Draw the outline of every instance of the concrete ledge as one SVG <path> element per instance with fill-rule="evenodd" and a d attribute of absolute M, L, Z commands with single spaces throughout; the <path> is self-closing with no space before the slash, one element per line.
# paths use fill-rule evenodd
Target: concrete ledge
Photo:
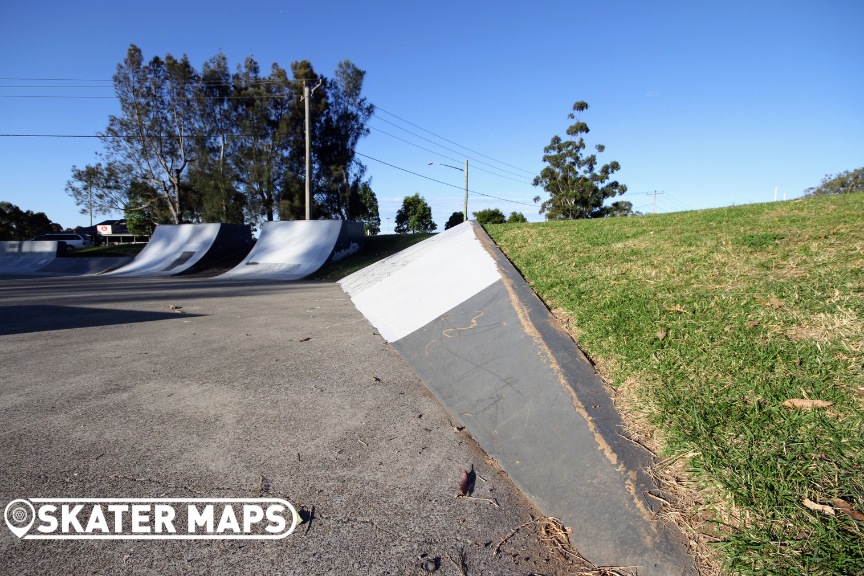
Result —
<path fill-rule="evenodd" d="M 651 463 L 651 454 L 621 436 L 621 420 L 605 387 L 573 341 L 562 331 L 546 308 L 481 228 L 472 221 L 416 246 L 409 254 L 396 255 L 346 278 L 342 284 L 358 308 L 414 369 L 427 386 L 546 515 L 559 517 L 572 530 L 571 541 L 580 552 L 597 565 L 631 567 L 641 576 L 695 575 L 695 566 L 674 526 L 659 523 L 654 514 L 658 501 L 648 495 L 656 488 L 645 471 Z M 460 301 L 442 310 L 456 293 Z M 488 273 L 490 262 L 496 276 L 490 283 Z"/>

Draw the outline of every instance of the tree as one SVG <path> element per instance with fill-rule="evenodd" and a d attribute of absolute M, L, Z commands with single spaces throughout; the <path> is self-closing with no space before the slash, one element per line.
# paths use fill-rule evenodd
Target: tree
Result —
<path fill-rule="evenodd" d="M 432 232 L 438 228 L 432 217 L 431 208 L 425 200 L 418 192 L 413 195 L 405 197 L 402 204 L 395 217 L 395 232 L 400 234 L 422 232 Z"/>
<path fill-rule="evenodd" d="M 244 211 L 247 204 L 246 198 L 237 188 L 237 175 L 227 157 L 236 149 L 236 131 L 232 80 L 226 56 L 221 52 L 204 63 L 200 77 L 201 82 L 196 94 L 198 125 L 193 141 L 195 160 L 189 171 L 189 185 L 200 200 L 201 217 L 204 222 L 215 222 L 241 224 L 247 220 Z"/>
<path fill-rule="evenodd" d="M 274 220 L 286 187 L 286 180 L 292 167 L 290 163 L 291 155 L 298 144 L 292 134 L 299 121 L 296 117 L 297 88 L 288 77 L 286 70 L 274 63 L 269 76 L 261 77 L 259 64 L 251 56 L 246 58 L 242 67 L 233 77 L 234 89 L 234 146 L 231 156 L 240 189 L 245 195 L 249 219 L 255 222 L 262 218 L 268 221 Z"/>
<path fill-rule="evenodd" d="M 91 227 L 93 224 L 93 214 L 111 214 L 125 210 L 126 196 L 122 180 L 116 166 L 112 164 L 103 165 L 100 161 L 94 165 L 87 165 L 82 169 L 72 166 L 72 178 L 66 183 L 66 191 L 74 200 L 77 206 L 81 207 L 80 214 L 89 214 Z"/>
<path fill-rule="evenodd" d="M 602 213 L 603 217 L 622 217 L 640 215 L 640 212 L 634 212 L 632 208 L 632 203 L 628 201 L 617 201 L 608 206 L 603 206 Z"/>
<path fill-rule="evenodd" d="M 568 118 L 577 120 L 567 128 L 567 135 L 579 138 L 575 140 L 562 140 L 557 134 L 544 149 L 543 162 L 547 164 L 533 182 L 533 186 L 541 186 L 550 197 L 541 204 L 540 213 L 545 214 L 547 220 L 602 217 L 606 215 L 603 207 L 605 200 L 624 193 L 628 188 L 610 177 L 621 168 L 618 162 L 613 161 L 598 168 L 597 154 L 583 155 L 586 145 L 583 135 L 589 132 L 588 125 L 581 120 L 581 113 L 588 109 L 588 103 L 579 100 L 573 106 L 574 113 L 569 113 Z M 598 155 L 606 149 L 601 143 L 595 146 Z M 536 196 L 534 202 L 539 202 L 542 197 Z"/>
<path fill-rule="evenodd" d="M 818 187 L 810 187 L 803 192 L 807 196 L 812 196 L 841 194 L 859 192 L 864 192 L 864 167 L 854 170 L 849 170 L 833 175 L 826 175 L 823 179 Z"/>
<path fill-rule="evenodd" d="M 507 223 L 526 223 L 528 222 L 527 218 L 521 212 L 512 211 L 507 220 Z"/>
<path fill-rule="evenodd" d="M 370 209 L 361 199 L 366 168 L 355 156 L 355 149 L 360 138 L 368 134 L 367 123 L 375 109 L 361 95 L 365 73 L 347 59 L 338 64 L 334 79 L 325 82 L 327 106 L 323 113 L 318 134 L 314 144 L 318 172 L 316 182 L 316 203 L 321 207 L 322 215 L 327 218 L 361 220 L 368 216 Z M 377 213 L 377 199 L 374 208 Z"/>
<path fill-rule="evenodd" d="M 121 113 L 109 117 L 108 127 L 100 136 L 105 149 L 104 161 L 80 170 L 75 166 L 66 191 L 87 211 L 113 213 L 130 210 L 146 212 L 160 222 L 201 221 L 257 224 L 262 220 L 305 218 L 305 119 L 304 84 L 316 86 L 310 97 L 311 119 L 311 213 L 313 218 L 348 218 L 365 222 L 368 232 L 380 227 L 377 202 L 364 165 L 355 158 L 355 146 L 368 132 L 366 125 L 374 109 L 361 94 L 365 72 L 346 60 L 338 65 L 333 81 L 318 75 L 308 60 L 292 62 L 290 72 L 273 62 L 268 74 L 262 74 L 258 63 L 250 56 L 231 75 L 226 56 L 220 52 L 205 62 L 199 74 L 185 56 L 177 59 L 170 54 L 146 62 L 140 49 L 132 44 L 113 79 Z M 131 187 L 136 182 L 140 188 L 133 194 Z"/>
<path fill-rule="evenodd" d="M 129 47 L 126 58 L 117 68 L 114 78 L 115 92 L 120 104 L 121 115 L 110 115 L 107 129 L 100 136 L 110 163 L 118 173 L 126 175 L 128 180 L 140 180 L 148 183 L 157 196 L 145 199 L 147 203 L 163 201 L 173 223 L 179 223 L 181 216 L 181 180 L 190 162 L 191 142 L 190 138 L 196 128 L 196 107 L 195 90 L 198 84 L 198 76 L 185 55 L 179 60 L 168 54 L 163 60 L 156 56 L 145 65 L 141 50 L 133 44 Z"/>
<path fill-rule="evenodd" d="M 506 222 L 506 216 L 497 208 L 493 208 L 491 209 L 486 209 L 472 213 L 474 216 L 477 223 L 482 225 L 491 224 L 502 224 Z"/>
<path fill-rule="evenodd" d="M 53 222 L 42 212 L 34 213 L 28 210 L 24 211 L 17 206 L 5 201 L 0 201 L 0 241 L 27 240 L 42 234 L 62 231 L 62 226 Z"/>
<path fill-rule="evenodd" d="M 354 219 L 363 222 L 365 234 L 370 236 L 374 236 L 380 233 L 380 220 L 379 209 L 376 195 L 368 182 L 364 182 L 359 187 L 358 199 L 361 207 L 360 211 L 356 213 Z"/>
<path fill-rule="evenodd" d="M 460 224 L 465 221 L 464 213 L 462 211 L 458 211 L 452 213 L 445 225 L 445 231 Z"/>

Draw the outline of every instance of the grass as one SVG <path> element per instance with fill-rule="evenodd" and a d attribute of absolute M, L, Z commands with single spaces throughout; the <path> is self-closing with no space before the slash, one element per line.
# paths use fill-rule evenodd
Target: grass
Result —
<path fill-rule="evenodd" d="M 836 498 L 849 503 L 856 512 L 864 510 L 864 193 L 635 218 L 488 227 L 490 234 L 547 304 L 561 316 L 607 382 L 627 397 L 630 408 L 648 427 L 663 456 L 683 455 L 693 498 L 681 513 L 711 545 L 725 572 L 736 574 L 864 574 L 864 525 L 837 507 Z M 781 403 L 794 397 L 833 401 L 830 408 L 807 410 L 788 408 Z M 805 507 L 804 500 L 833 507 L 834 515 Z"/>
<path fill-rule="evenodd" d="M 135 257 L 148 244 L 144 243 L 137 243 L 135 244 L 120 244 L 79 248 L 68 252 L 66 256 L 75 257 Z"/>
<path fill-rule="evenodd" d="M 350 257 L 336 262 L 327 264 L 309 278 L 316 280 L 337 281 L 352 273 L 415 244 L 432 236 L 434 234 L 420 233 L 416 234 L 395 234 L 366 237 L 362 249 Z"/>

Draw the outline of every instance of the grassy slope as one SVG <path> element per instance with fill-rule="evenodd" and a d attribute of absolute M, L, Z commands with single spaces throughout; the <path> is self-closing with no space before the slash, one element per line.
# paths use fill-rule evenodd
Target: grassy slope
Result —
<path fill-rule="evenodd" d="M 602 375 L 614 386 L 634 386 L 652 424 L 664 435 L 667 455 L 696 451 L 688 463 L 716 524 L 703 524 L 703 530 L 717 530 L 729 572 L 747 574 L 860 574 L 864 564 L 864 527 L 839 510 L 833 517 L 804 507 L 804 499 L 829 506 L 838 497 L 864 512 L 864 234 L 864 194 L 859 194 L 636 218 L 489 227 L 490 234 L 546 302 L 568 316 L 581 347 L 597 362 Z M 823 399 L 836 403 L 828 409 L 802 411 L 780 405 L 789 398 Z"/>

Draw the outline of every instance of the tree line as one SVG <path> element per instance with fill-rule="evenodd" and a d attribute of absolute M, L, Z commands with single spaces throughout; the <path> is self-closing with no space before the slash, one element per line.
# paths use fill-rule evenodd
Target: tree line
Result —
<path fill-rule="evenodd" d="M 355 157 L 355 146 L 368 132 L 367 123 L 375 108 L 361 95 L 365 73 L 347 59 L 339 63 L 331 79 L 318 74 L 308 60 L 292 61 L 289 71 L 275 62 L 266 73 L 250 55 L 231 72 L 227 58 L 221 52 L 206 61 L 199 72 L 185 56 L 177 58 L 169 54 L 146 61 L 140 49 L 132 44 L 112 79 L 121 112 L 109 116 L 107 128 L 98 134 L 104 148 L 94 163 L 81 168 L 74 166 L 66 189 L 84 213 L 125 213 L 133 227 L 165 223 L 198 222 L 248 223 L 256 225 L 264 221 L 305 218 L 305 119 L 304 84 L 310 88 L 311 186 L 311 218 L 363 220 L 370 235 L 380 232 L 379 207 L 364 165 Z"/>

